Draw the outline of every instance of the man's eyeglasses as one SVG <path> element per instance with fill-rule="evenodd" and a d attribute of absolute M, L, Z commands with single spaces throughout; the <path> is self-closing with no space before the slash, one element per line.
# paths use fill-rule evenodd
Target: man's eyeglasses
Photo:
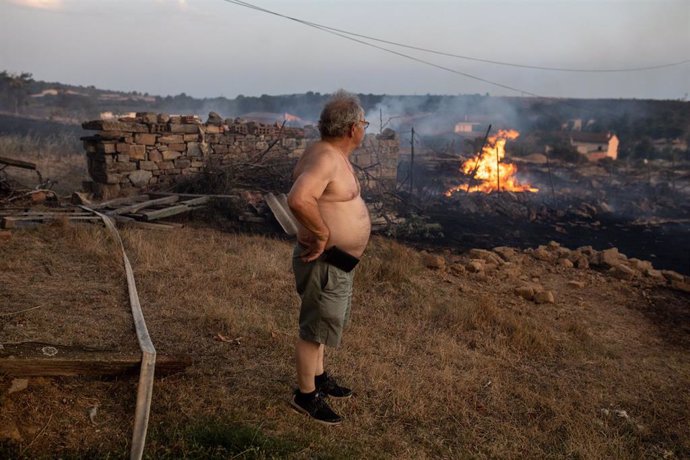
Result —
<path fill-rule="evenodd" d="M 365 120 L 360 120 L 359 123 L 361 123 L 363 127 L 363 129 L 367 129 L 370 124 L 371 123 Z"/>

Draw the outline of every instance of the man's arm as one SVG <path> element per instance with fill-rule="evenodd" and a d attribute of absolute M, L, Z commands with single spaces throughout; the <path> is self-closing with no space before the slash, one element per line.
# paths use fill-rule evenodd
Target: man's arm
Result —
<path fill-rule="evenodd" d="M 288 205 L 298 221 L 309 232 L 312 237 L 308 243 L 307 251 L 301 255 L 304 261 L 309 262 L 318 258 L 326 248 L 330 232 L 319 211 L 318 202 L 330 182 L 334 179 L 337 165 L 331 153 L 327 151 L 314 152 L 295 181 L 288 195 Z"/>

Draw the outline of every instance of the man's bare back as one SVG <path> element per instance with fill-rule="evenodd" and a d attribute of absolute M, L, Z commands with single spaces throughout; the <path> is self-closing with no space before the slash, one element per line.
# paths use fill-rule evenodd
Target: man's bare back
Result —
<path fill-rule="evenodd" d="M 328 228 L 328 237 L 325 247 L 336 246 L 356 257 L 361 257 L 368 242 L 370 231 L 370 220 L 367 208 L 360 194 L 360 187 L 351 164 L 343 152 L 337 147 L 328 142 L 320 141 L 310 146 L 301 157 L 293 174 L 295 181 L 291 194 L 303 193 L 315 199 L 322 222 Z M 309 248 L 318 232 L 319 228 L 308 228 L 300 223 L 298 227 L 298 241 Z"/>

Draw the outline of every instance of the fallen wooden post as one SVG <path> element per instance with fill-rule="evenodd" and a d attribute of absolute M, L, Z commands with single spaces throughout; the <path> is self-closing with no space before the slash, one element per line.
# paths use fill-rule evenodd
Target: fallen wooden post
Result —
<path fill-rule="evenodd" d="M 5 344 L 0 352 L 0 374 L 16 377 L 22 377 L 85 376 L 112 376 L 136 374 L 140 369 L 142 357 L 140 352 L 122 352 L 107 350 L 99 350 L 77 347 L 28 342 L 19 344 Z M 156 375 L 168 375 L 181 372 L 191 365 L 192 361 L 189 356 L 182 356 L 156 355 Z"/>
<path fill-rule="evenodd" d="M 120 214 L 135 213 L 142 209 L 153 206 L 176 203 L 179 199 L 179 196 L 171 195 L 171 196 L 145 201 L 139 203 L 133 204 L 115 209 L 111 211 L 105 213 L 109 215 Z"/>
<path fill-rule="evenodd" d="M 66 219 L 70 221 L 100 221 L 100 218 L 92 216 L 73 216 L 51 215 L 37 215 L 35 216 L 3 216 L 0 221 L 0 227 L 7 229 L 16 228 L 19 223 L 26 222 L 40 222 L 52 220 Z"/>
<path fill-rule="evenodd" d="M 5 165 L 17 167 L 25 169 L 36 170 L 37 168 L 36 164 L 34 163 L 9 158 L 5 157 L 0 157 L 0 164 L 5 164 Z"/>
<path fill-rule="evenodd" d="M 159 219 L 191 211 L 191 210 L 196 209 L 210 200 L 209 196 L 204 196 L 195 198 L 181 202 L 179 205 L 157 210 L 139 213 L 138 215 L 143 216 L 143 219 L 147 221 Z"/>

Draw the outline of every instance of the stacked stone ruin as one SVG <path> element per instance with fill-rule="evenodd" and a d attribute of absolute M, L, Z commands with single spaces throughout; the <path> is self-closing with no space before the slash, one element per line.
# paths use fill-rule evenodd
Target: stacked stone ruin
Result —
<path fill-rule="evenodd" d="M 88 172 L 92 180 L 84 184 L 85 189 L 104 199 L 136 193 L 142 190 L 164 188 L 202 173 L 209 167 L 221 167 L 238 160 L 250 160 L 258 157 L 269 150 L 272 157 L 298 158 L 310 143 L 319 139 L 317 130 L 310 126 L 299 128 L 234 119 L 224 119 L 212 112 L 204 124 L 196 115 L 184 116 L 150 113 L 116 119 L 88 121 L 82 124 L 83 129 L 97 131 L 94 135 L 82 138 L 87 155 Z M 365 186 L 393 185 L 396 180 L 399 149 L 399 140 L 395 132 L 388 130 L 378 135 L 367 135 L 361 148 L 353 153 L 352 160 L 357 166 Z"/>

